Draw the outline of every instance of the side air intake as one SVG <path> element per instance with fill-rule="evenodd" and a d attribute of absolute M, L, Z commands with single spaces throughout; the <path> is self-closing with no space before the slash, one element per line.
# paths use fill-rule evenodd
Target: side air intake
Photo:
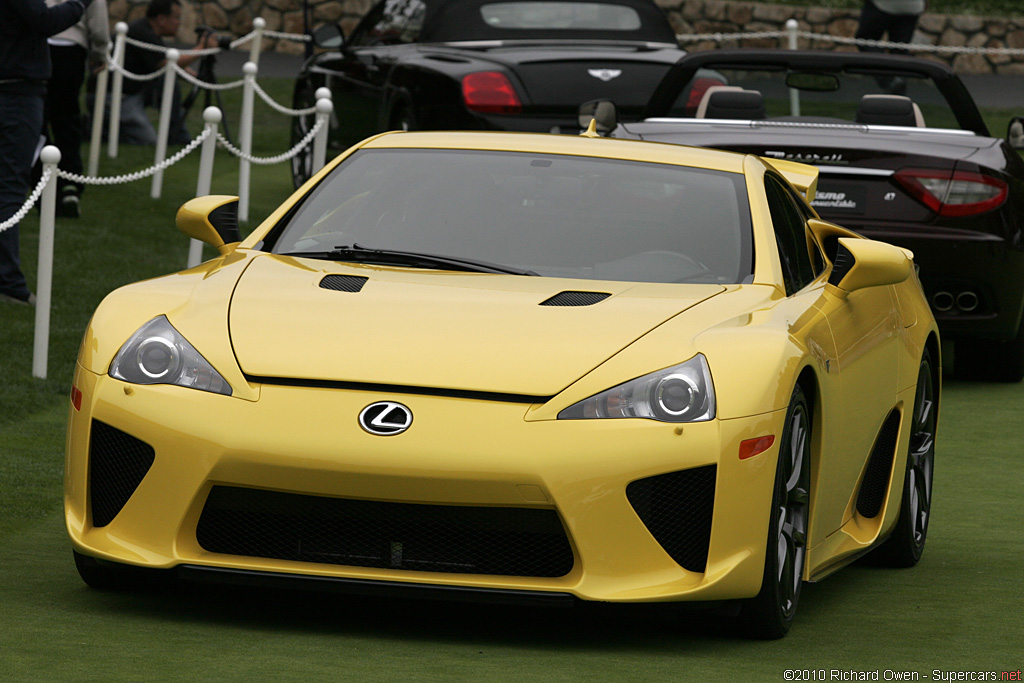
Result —
<path fill-rule="evenodd" d="M 367 277 L 332 274 L 325 277 L 320 281 L 320 287 L 326 289 L 343 292 L 355 293 L 360 291 L 368 279 Z"/>
<path fill-rule="evenodd" d="M 564 291 L 544 301 L 539 305 L 546 306 L 559 306 L 576 307 L 593 305 L 602 301 L 611 296 L 607 293 L 580 291 Z"/>
<path fill-rule="evenodd" d="M 899 411 L 893 410 L 887 418 L 878 435 L 859 491 L 856 508 L 859 514 L 866 518 L 873 518 L 878 515 L 883 505 L 891 474 L 897 442 L 900 417 Z"/>
<path fill-rule="evenodd" d="M 122 431 L 104 423 L 94 420 L 91 425 L 89 452 L 89 485 L 93 527 L 103 527 L 110 523 L 123 507 L 140 484 L 154 462 L 155 452 L 152 446 Z"/>

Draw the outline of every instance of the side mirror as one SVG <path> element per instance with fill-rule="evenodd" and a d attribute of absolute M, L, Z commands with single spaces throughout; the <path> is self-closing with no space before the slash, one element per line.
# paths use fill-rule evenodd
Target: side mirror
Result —
<path fill-rule="evenodd" d="M 326 24 L 315 30 L 312 34 L 312 40 L 314 45 L 319 48 L 328 49 L 341 49 L 344 45 L 344 34 L 341 28 L 338 24 Z"/>
<path fill-rule="evenodd" d="M 192 238 L 199 240 L 216 248 L 221 255 L 227 254 L 234 250 L 241 238 L 238 223 L 238 196 L 210 195 L 195 198 L 183 204 L 176 214 L 176 225 L 179 231 Z"/>
<path fill-rule="evenodd" d="M 839 245 L 828 282 L 843 292 L 848 293 L 869 287 L 898 284 L 910 277 L 913 265 L 907 250 L 882 242 L 851 237 L 840 237 L 838 241 Z"/>
<path fill-rule="evenodd" d="M 1009 124 L 1007 134 L 1007 140 L 1010 146 L 1015 149 L 1024 149 L 1024 117 L 1013 117 Z"/>
<path fill-rule="evenodd" d="M 597 132 L 604 134 L 611 132 L 617 126 L 617 110 L 615 104 L 609 100 L 592 100 L 580 105 L 578 112 L 578 120 L 581 130 L 588 130 L 591 120 L 595 122 Z"/>

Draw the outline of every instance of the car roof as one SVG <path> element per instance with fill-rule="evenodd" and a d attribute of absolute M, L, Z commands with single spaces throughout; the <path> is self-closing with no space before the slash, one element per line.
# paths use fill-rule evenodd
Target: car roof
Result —
<path fill-rule="evenodd" d="M 734 152 L 664 143 L 597 137 L 535 133 L 487 131 L 483 132 L 443 131 L 407 132 L 381 133 L 358 146 L 362 149 L 440 149 L 483 150 L 583 156 L 679 165 L 742 174 L 746 155 Z"/>
<path fill-rule="evenodd" d="M 663 10 L 651 0 L 422 0 L 425 6 L 423 28 L 418 42 L 452 42 L 464 40 L 466 35 L 472 35 L 477 40 L 504 40 L 557 38 L 570 39 L 659 42 L 677 44 L 676 36 Z M 482 6 L 510 2 L 566 2 L 576 4 L 616 5 L 629 7 L 635 10 L 641 19 L 641 25 L 639 29 L 618 31 L 585 29 L 502 29 L 485 23 L 478 8 Z"/>

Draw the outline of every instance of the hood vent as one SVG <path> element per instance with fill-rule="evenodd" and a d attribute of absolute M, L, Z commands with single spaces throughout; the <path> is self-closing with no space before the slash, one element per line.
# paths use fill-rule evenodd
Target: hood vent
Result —
<path fill-rule="evenodd" d="M 568 306 L 572 307 L 585 306 L 589 306 L 601 302 L 610 296 L 610 293 L 578 291 L 564 291 L 544 301 L 539 305 L 546 306 Z"/>
<path fill-rule="evenodd" d="M 320 282 L 320 287 L 326 289 L 343 292 L 358 293 L 368 279 L 367 277 L 331 274 L 325 277 Z"/>

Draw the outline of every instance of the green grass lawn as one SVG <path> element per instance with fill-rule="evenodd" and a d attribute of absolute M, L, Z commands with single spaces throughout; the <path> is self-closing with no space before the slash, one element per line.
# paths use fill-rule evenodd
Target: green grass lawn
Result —
<path fill-rule="evenodd" d="M 83 196 L 83 218 L 58 220 L 49 375 L 45 382 L 31 377 L 33 309 L 0 304 L 0 681 L 247 680 L 783 681 L 786 669 L 907 670 L 931 676 L 933 671 L 1017 671 L 1024 663 L 1022 560 L 1024 537 L 1018 519 L 1024 468 L 1020 435 L 1010 428 L 1024 411 L 1024 385 L 945 383 L 937 453 L 934 519 L 924 559 L 914 570 L 892 570 L 855 565 L 805 590 L 796 624 L 787 639 L 763 644 L 732 636 L 731 623 L 695 613 L 681 620 L 660 607 L 594 608 L 548 611 L 239 590 L 107 593 L 87 589 L 75 572 L 61 514 L 61 485 L 67 393 L 81 335 L 99 299 L 116 286 L 184 268 L 189 243 L 172 224 L 177 207 L 194 194 L 197 153 L 165 173 L 163 199 L 149 199 L 149 180 L 113 187 L 93 187 Z M 254 168 L 250 228 L 292 192 L 287 164 Z M 269 157 L 287 148 L 287 121 L 258 103 L 256 154 Z M 152 164 L 151 148 L 123 148 L 118 160 L 101 159 L 101 175 L 123 174 Z M 218 153 L 213 192 L 236 193 L 237 164 L 227 153 Z M 39 225 L 34 214 L 22 223 L 23 262 L 33 284 Z M 278 101 L 288 102 L 288 81 L 264 83 Z"/>

